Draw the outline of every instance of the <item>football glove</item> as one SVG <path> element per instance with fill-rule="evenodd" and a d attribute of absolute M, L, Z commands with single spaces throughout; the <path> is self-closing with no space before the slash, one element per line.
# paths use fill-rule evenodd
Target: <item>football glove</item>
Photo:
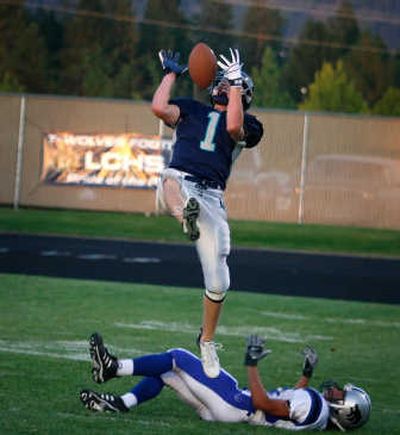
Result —
<path fill-rule="evenodd" d="M 246 347 L 244 366 L 256 366 L 261 359 L 265 357 L 272 352 L 270 349 L 264 349 L 265 339 L 256 335 L 250 335 L 246 340 L 247 349 Z"/>
<path fill-rule="evenodd" d="M 174 52 L 171 50 L 167 50 L 161 49 L 158 54 L 164 73 L 167 74 L 172 72 L 179 76 L 186 72 L 188 69 L 187 65 L 183 65 L 179 64 L 180 52 Z"/>
<path fill-rule="evenodd" d="M 240 63 L 240 57 L 238 49 L 232 50 L 234 49 L 230 48 L 231 60 L 229 61 L 224 55 L 220 55 L 221 60 L 217 62 L 218 66 L 222 69 L 224 74 L 224 78 L 228 79 L 231 86 L 241 87 L 243 82 L 242 77 L 242 72 L 241 72 L 243 64 Z"/>
<path fill-rule="evenodd" d="M 311 378 L 314 370 L 319 360 L 317 352 L 310 346 L 307 346 L 303 349 L 302 354 L 304 357 L 302 372 L 304 377 Z"/>

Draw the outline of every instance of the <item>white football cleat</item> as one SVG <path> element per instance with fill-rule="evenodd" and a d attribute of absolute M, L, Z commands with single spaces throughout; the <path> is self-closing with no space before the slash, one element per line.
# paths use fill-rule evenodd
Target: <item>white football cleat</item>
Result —
<path fill-rule="evenodd" d="M 201 358 L 204 372 L 210 378 L 217 378 L 220 372 L 220 365 L 218 356 L 216 350 L 218 346 L 215 342 L 211 341 L 201 341 L 200 339 L 199 344 L 201 354 Z"/>

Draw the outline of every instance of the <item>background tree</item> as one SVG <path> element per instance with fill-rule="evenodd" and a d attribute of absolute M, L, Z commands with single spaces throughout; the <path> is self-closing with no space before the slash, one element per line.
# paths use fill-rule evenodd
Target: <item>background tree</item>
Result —
<path fill-rule="evenodd" d="M 138 95 L 138 89 L 140 85 L 140 80 L 138 72 L 138 64 L 137 60 L 139 36 L 137 30 L 135 11 L 133 10 L 131 0 L 115 0 L 111 1 L 105 1 L 105 12 L 117 18 L 121 17 L 121 20 L 111 20 L 108 26 L 108 37 L 106 48 L 112 69 L 111 73 L 113 81 L 113 97 L 121 97 L 130 98 Z"/>
<path fill-rule="evenodd" d="M 0 79 L 3 89 L 10 91 L 17 92 L 23 89 L 29 92 L 36 92 L 41 93 L 47 91 L 46 71 L 47 61 L 47 52 L 44 40 L 39 31 L 37 24 L 32 21 L 26 11 L 22 0 L 11 6 L 7 5 L 0 5 Z"/>
<path fill-rule="evenodd" d="M 312 82 L 316 72 L 321 69 L 323 63 L 328 62 L 334 64 L 351 50 L 351 46 L 357 42 L 360 32 L 357 20 L 351 2 L 347 0 L 345 0 L 340 3 L 333 16 L 329 18 L 325 23 L 321 21 L 308 21 L 305 26 L 299 37 L 299 42 L 291 51 L 287 62 L 284 69 L 284 79 L 292 97 L 298 102 L 302 99 L 301 89 L 307 86 Z"/>
<path fill-rule="evenodd" d="M 367 105 L 363 99 L 361 94 L 357 91 L 353 83 L 349 81 L 344 69 L 343 62 L 338 60 L 335 68 L 329 63 L 324 63 L 321 71 L 317 72 L 315 76 L 315 81 L 309 86 L 309 93 L 305 101 L 298 107 L 302 110 L 321 111 L 328 111 L 354 113 L 367 111 Z"/>
<path fill-rule="evenodd" d="M 280 83 L 281 73 L 271 48 L 267 47 L 264 51 L 260 68 L 253 67 L 252 72 L 252 77 L 255 83 L 256 91 L 254 95 L 254 104 L 258 107 L 281 108 L 294 108 L 295 104 L 291 99 L 288 92 L 282 90 Z"/>
<path fill-rule="evenodd" d="M 329 43 L 331 35 L 326 25 L 322 22 L 309 20 L 306 24 L 299 38 L 300 41 L 289 53 L 288 59 L 284 67 L 283 76 L 285 87 L 289 92 L 294 101 L 299 102 L 302 98 L 301 89 L 308 86 L 313 80 L 315 73 L 320 70 L 324 62 L 329 62 L 334 53 L 333 47 L 323 45 L 319 45 L 318 42 Z"/>
<path fill-rule="evenodd" d="M 198 34 L 192 35 L 193 43 L 202 41 L 208 44 L 214 51 L 217 56 L 222 53 L 226 53 L 229 46 L 230 47 L 237 46 L 236 38 L 223 33 L 234 28 L 233 17 L 233 10 L 231 5 L 222 3 L 219 3 L 212 0 L 205 0 L 201 2 L 201 11 L 197 20 L 196 21 L 200 28 L 200 33 Z M 212 28 L 218 31 L 216 33 L 212 32 Z M 207 29 L 207 31 L 202 31 L 202 29 Z"/>
<path fill-rule="evenodd" d="M 7 71 L 5 71 L 2 76 L 0 82 L 0 92 L 24 92 L 25 88 L 19 83 L 17 77 L 12 75 Z"/>
<path fill-rule="evenodd" d="M 30 10 L 30 19 L 37 24 L 39 31 L 43 38 L 48 54 L 47 59 L 46 72 L 47 92 L 54 93 L 62 93 L 63 84 L 60 78 L 61 65 L 60 62 L 60 53 L 64 45 L 64 26 L 63 17 L 56 15 L 53 11 L 49 11 L 41 8 Z"/>
<path fill-rule="evenodd" d="M 357 42 L 360 36 L 360 32 L 356 16 L 355 15 L 353 6 L 349 0 L 344 0 L 339 5 L 335 12 L 334 16 L 327 20 L 327 26 L 329 30 L 331 43 L 339 45 L 336 49 L 332 51 L 332 55 L 330 58 L 330 62 L 335 62 L 349 52 L 351 46 Z"/>
<path fill-rule="evenodd" d="M 400 88 L 400 52 L 399 52 L 393 56 L 392 59 L 394 66 L 394 86 Z"/>
<path fill-rule="evenodd" d="M 100 75 L 98 72 L 105 71 L 109 67 L 103 52 L 103 47 L 105 47 L 105 36 L 107 32 L 107 28 L 108 20 L 99 16 L 101 14 L 105 14 L 102 0 L 80 0 L 76 8 L 76 13 L 70 17 L 66 18 L 65 25 L 65 45 L 61 55 L 61 61 L 63 74 L 62 79 L 65 89 L 68 94 L 95 96 L 109 96 L 111 91 L 111 86 L 107 82 L 107 78 L 110 70 Z M 87 84 L 93 80 L 92 76 L 97 76 L 100 81 L 96 86 L 95 94 L 88 91 L 94 87 Z M 99 13 L 97 16 L 91 13 Z"/>
<path fill-rule="evenodd" d="M 192 44 L 186 27 L 188 23 L 180 8 L 180 0 L 169 0 L 168 2 L 161 0 L 148 0 L 144 14 L 144 20 L 139 26 L 139 56 L 138 60 L 140 66 L 138 70 L 139 80 L 139 88 L 142 99 L 151 99 L 154 92 L 163 74 L 160 65 L 158 54 L 159 49 L 169 49 L 180 51 L 183 61 L 187 60 Z M 187 75 L 180 78 L 179 85 L 175 89 L 177 95 L 191 95 L 192 91 L 192 84 Z"/>
<path fill-rule="evenodd" d="M 240 44 L 243 49 L 243 58 L 248 66 L 260 67 L 262 61 L 265 48 L 267 46 L 271 47 L 277 54 L 281 49 L 281 42 L 279 39 L 282 35 L 284 21 L 279 11 L 268 8 L 265 1 L 261 0 L 257 0 L 248 8 L 244 18 L 242 31 L 247 34 L 257 36 L 255 37 L 244 36 Z"/>
<path fill-rule="evenodd" d="M 372 113 L 379 115 L 392 116 L 400 116 L 400 89 L 398 88 L 389 87 L 381 99 L 377 101 L 373 108 Z"/>
<path fill-rule="evenodd" d="M 139 81 L 135 63 L 137 38 L 135 21 L 130 0 L 115 0 L 111 2 L 104 0 L 80 0 L 74 16 L 65 22 L 65 47 L 61 55 L 61 61 L 64 75 L 63 82 L 67 92 L 79 95 L 111 97 L 131 97 Z"/>
<path fill-rule="evenodd" d="M 360 35 L 360 39 L 354 47 L 344 59 L 345 67 L 348 74 L 354 82 L 357 88 L 362 94 L 365 100 L 371 105 L 381 98 L 385 91 L 389 86 L 394 84 L 394 71 L 395 67 L 393 59 L 391 58 L 386 46 L 380 38 L 366 31 Z"/>

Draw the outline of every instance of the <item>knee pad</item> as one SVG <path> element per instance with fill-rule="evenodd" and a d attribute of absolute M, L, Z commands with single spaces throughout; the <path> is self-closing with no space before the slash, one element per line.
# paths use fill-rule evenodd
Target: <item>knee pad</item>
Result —
<path fill-rule="evenodd" d="M 213 302 L 218 303 L 222 303 L 224 300 L 226 296 L 226 291 L 222 291 L 218 292 L 211 291 L 206 289 L 204 295 Z"/>
<path fill-rule="evenodd" d="M 205 275 L 205 296 L 214 302 L 222 302 L 225 298 L 228 289 L 230 285 L 230 278 L 229 269 L 226 263 L 226 257 L 222 256 L 218 265 L 212 269 Z"/>

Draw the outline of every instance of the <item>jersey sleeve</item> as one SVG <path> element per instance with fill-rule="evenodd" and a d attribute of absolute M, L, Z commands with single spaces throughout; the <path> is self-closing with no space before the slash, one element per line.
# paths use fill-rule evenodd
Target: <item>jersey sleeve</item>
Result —
<path fill-rule="evenodd" d="M 304 389 L 299 389 L 295 390 L 294 394 L 290 401 L 290 417 L 297 427 L 301 428 L 312 427 L 325 427 L 326 425 L 329 414 L 329 409 L 324 402 L 321 395 L 315 390 L 311 388 L 306 388 Z"/>
<path fill-rule="evenodd" d="M 256 146 L 260 141 L 262 137 L 264 132 L 263 125 L 255 116 L 249 114 L 245 114 L 243 129 L 244 129 L 244 140 L 246 148 L 252 148 Z"/>
<path fill-rule="evenodd" d="M 290 401 L 290 419 L 300 424 L 307 416 L 311 408 L 312 403 L 310 398 L 306 391 L 299 389 L 294 392 L 293 396 Z"/>

